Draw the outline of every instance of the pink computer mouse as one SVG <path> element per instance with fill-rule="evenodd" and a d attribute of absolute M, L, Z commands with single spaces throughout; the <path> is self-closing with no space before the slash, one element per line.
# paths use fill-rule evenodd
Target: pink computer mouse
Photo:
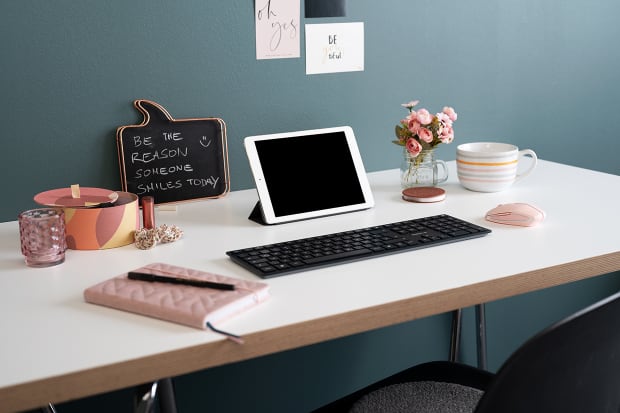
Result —
<path fill-rule="evenodd" d="M 534 226 L 544 220 L 545 216 L 545 212 L 539 208 L 527 203 L 512 203 L 508 204 L 501 204 L 494 208 L 488 211 L 485 217 L 488 221 L 504 224 L 520 226 Z"/>

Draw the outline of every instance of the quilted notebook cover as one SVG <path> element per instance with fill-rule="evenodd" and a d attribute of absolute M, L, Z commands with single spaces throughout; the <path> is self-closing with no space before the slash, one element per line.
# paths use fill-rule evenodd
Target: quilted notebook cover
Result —
<path fill-rule="evenodd" d="M 86 302 L 97 304 L 203 329 L 207 328 L 206 324 L 219 322 L 255 306 L 269 297 L 268 285 L 264 283 L 239 279 L 192 269 L 160 263 L 153 263 L 133 271 L 166 276 L 211 281 L 235 285 L 235 289 L 230 291 L 156 282 L 141 281 L 128 279 L 126 273 L 87 288 L 84 292 L 84 298 Z"/>

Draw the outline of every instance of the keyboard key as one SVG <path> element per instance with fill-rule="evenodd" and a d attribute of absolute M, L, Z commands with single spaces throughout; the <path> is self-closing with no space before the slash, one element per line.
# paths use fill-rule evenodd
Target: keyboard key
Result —
<path fill-rule="evenodd" d="M 360 249 L 356 250 L 345 251 L 339 254 L 325 255 L 318 257 L 312 259 L 306 260 L 306 263 L 311 264 L 323 262 L 328 261 L 335 261 L 340 260 L 344 258 L 349 258 L 363 255 L 367 255 L 372 253 L 372 251 L 368 249 Z"/>

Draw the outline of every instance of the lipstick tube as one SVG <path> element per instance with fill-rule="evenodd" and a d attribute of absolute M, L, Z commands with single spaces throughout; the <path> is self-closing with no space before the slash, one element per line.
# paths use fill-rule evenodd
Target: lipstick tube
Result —
<path fill-rule="evenodd" d="M 151 196 L 144 196 L 141 200 L 142 211 L 143 215 L 143 228 L 148 229 L 152 229 L 155 227 L 154 204 L 154 198 Z"/>

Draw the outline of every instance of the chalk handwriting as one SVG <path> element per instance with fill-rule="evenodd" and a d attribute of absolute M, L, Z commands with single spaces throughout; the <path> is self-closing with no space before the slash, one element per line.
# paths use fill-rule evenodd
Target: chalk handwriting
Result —
<path fill-rule="evenodd" d="M 153 145 L 151 136 L 147 137 L 135 136 L 133 138 L 134 147 L 148 146 L 152 146 Z"/>
<path fill-rule="evenodd" d="M 132 164 L 138 163 L 149 163 L 158 160 L 163 159 L 183 157 L 188 157 L 188 147 L 176 147 L 174 148 L 164 148 L 150 152 L 133 152 L 131 155 L 131 160 Z"/>
<path fill-rule="evenodd" d="M 167 181 L 151 182 L 138 184 L 136 194 L 141 195 L 160 191 L 162 192 L 181 189 L 185 186 L 202 188 L 206 187 L 211 188 L 216 188 L 221 177 L 210 176 L 205 178 L 190 178 L 183 180 L 179 179 Z"/>
<path fill-rule="evenodd" d="M 211 143 L 211 139 L 209 139 L 205 136 L 202 136 L 199 142 L 201 146 L 205 147 L 205 148 L 209 147 Z M 208 139 L 208 143 L 207 141 Z"/>
<path fill-rule="evenodd" d="M 210 150 L 218 145 L 217 139 L 203 132 L 188 139 L 190 129 L 175 129 L 152 131 L 141 131 L 141 135 L 130 135 L 125 144 L 133 149 L 127 152 L 128 157 L 127 162 L 128 189 L 139 196 L 152 195 L 164 202 L 176 199 L 180 196 L 209 195 L 214 190 L 218 190 L 223 181 L 218 172 L 212 171 L 212 166 L 205 162 L 204 155 L 193 156 L 193 152 L 206 148 Z"/>
<path fill-rule="evenodd" d="M 165 191 L 170 190 L 179 189 L 183 186 L 181 180 L 175 180 L 177 181 L 157 182 L 152 182 L 144 184 L 137 184 L 137 195 L 141 195 L 157 191 Z"/>
<path fill-rule="evenodd" d="M 193 172 L 194 170 L 191 164 L 179 164 L 175 165 L 167 166 L 148 168 L 140 168 L 135 171 L 134 179 L 140 179 L 149 177 L 154 176 L 164 176 L 182 172 Z"/>
<path fill-rule="evenodd" d="M 215 188 L 220 178 L 211 176 L 211 177 L 204 179 L 206 178 L 195 178 L 187 179 L 186 182 L 191 186 L 205 187 L 209 186 Z"/>
<path fill-rule="evenodd" d="M 180 136 L 181 134 L 177 132 L 163 132 L 164 140 L 167 141 L 179 141 L 184 139 Z"/>

